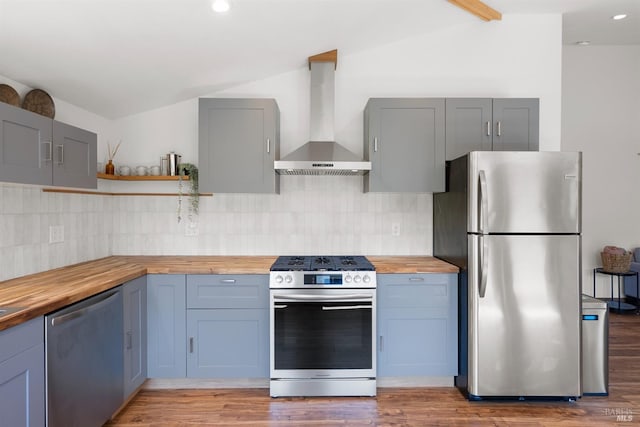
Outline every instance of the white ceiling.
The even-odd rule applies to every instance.
[[[209,0],[0,0],[0,75],[34,88],[42,88],[55,97],[108,118],[116,118],[164,106],[305,66],[307,56],[336,48],[344,55],[454,25],[477,22],[477,18],[443,0],[231,0],[232,10],[222,15],[212,13]],[[563,13],[564,44],[572,44],[579,40],[589,40],[594,44],[640,44],[640,0],[484,0],[503,14]],[[609,19],[611,15],[622,12],[630,14],[626,20],[615,22]]]

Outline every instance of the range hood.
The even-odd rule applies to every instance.
[[[309,67],[311,71],[310,110],[310,141],[283,158],[274,162],[274,167],[277,173],[285,175],[362,175],[371,170],[371,162],[363,160],[352,152],[335,142],[334,122],[335,116],[335,70],[337,63],[337,50],[332,51],[309,57]]]

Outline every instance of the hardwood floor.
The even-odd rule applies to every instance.
[[[116,418],[105,425],[113,427],[242,426],[523,426],[549,426],[590,427],[632,425],[640,424],[640,316],[632,314],[612,314],[610,318],[609,367],[609,397],[584,397],[575,402],[468,402],[456,388],[379,388],[377,398],[270,398],[267,389],[153,390],[142,390]]]

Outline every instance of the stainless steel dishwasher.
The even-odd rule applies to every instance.
[[[46,316],[47,420],[47,427],[98,427],[103,425],[120,406],[123,401],[123,316],[122,293],[119,287],[89,298]]]

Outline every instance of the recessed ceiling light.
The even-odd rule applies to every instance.
[[[591,42],[587,40],[583,40],[585,41],[578,41],[574,44],[581,46],[586,46],[590,45]]]
[[[212,10],[218,13],[222,13],[226,12],[230,9],[230,5],[228,0],[213,0],[211,4]]]
[[[621,20],[626,18],[627,16],[627,14],[619,14],[612,16],[612,19],[615,20]]]

